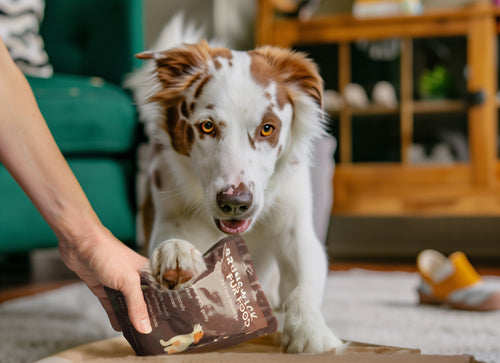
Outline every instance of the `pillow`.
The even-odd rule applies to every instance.
[[[18,66],[25,74],[45,78],[50,78],[53,73],[53,69],[51,65],[47,54],[44,48],[44,43],[39,33],[40,25],[43,18],[44,10],[44,0],[0,0],[0,35],[7,47],[12,57]]]

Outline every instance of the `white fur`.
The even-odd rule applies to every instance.
[[[174,150],[168,134],[159,125],[164,121],[159,105],[147,102],[150,95],[158,90],[160,86],[154,77],[147,75],[153,68],[152,63],[146,64],[143,70],[133,76],[127,84],[134,89],[141,119],[145,123],[151,149],[156,142],[164,147],[161,153],[155,155],[147,166],[149,175],[156,172],[161,180],[161,188],[152,181],[148,186],[151,190],[155,212],[152,234],[150,239],[151,269],[157,273],[156,278],[161,280],[165,270],[180,268],[193,270],[196,276],[204,270],[203,262],[195,250],[204,252],[225,235],[217,228],[214,220],[227,218],[216,203],[216,194],[226,185],[238,185],[242,183],[250,187],[253,197],[253,204],[243,215],[252,221],[251,227],[243,234],[265,292],[271,302],[284,309],[283,346],[290,352],[324,352],[342,344],[327,327],[320,312],[320,308],[327,271],[327,260],[323,245],[316,236],[313,223],[311,182],[309,172],[312,146],[323,134],[321,122],[322,112],[316,102],[300,89],[291,89],[294,105],[287,104],[281,109],[274,107],[274,111],[281,121],[281,131],[276,147],[267,142],[258,142],[252,147],[249,136],[254,134],[270,104],[276,101],[276,86],[272,81],[266,89],[252,78],[249,70],[251,58],[248,53],[232,51],[231,65],[226,58],[217,58],[223,66],[217,69],[214,64],[208,64],[208,71],[214,75],[195,104],[200,105],[214,104],[214,110],[200,107],[187,119],[190,124],[210,117],[215,122],[224,121],[223,137],[219,139],[197,135],[188,156],[180,154]],[[162,34],[177,34],[182,37],[178,41],[170,39],[164,44],[157,44],[155,50],[169,48],[184,41],[184,32],[178,31],[180,21],[173,21]],[[188,101],[192,100],[194,90],[187,89],[185,96]],[[271,95],[272,100],[265,96],[266,91]]]

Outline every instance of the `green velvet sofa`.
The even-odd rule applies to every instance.
[[[135,149],[139,132],[135,109],[130,95],[121,86],[124,75],[140,65],[133,55],[143,49],[142,0],[46,0],[46,14],[40,30],[55,73],[51,79],[45,79],[28,77],[39,106],[59,146],[101,220],[118,238],[132,246],[135,238],[134,181]],[[56,247],[58,243],[56,237],[27,197],[0,163],[0,255],[24,253],[36,248]]]

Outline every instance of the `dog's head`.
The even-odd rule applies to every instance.
[[[267,201],[271,199],[270,190],[280,188],[272,178],[283,169],[300,163],[307,159],[313,139],[322,134],[322,82],[315,65],[302,54],[273,47],[263,47],[247,52],[234,51],[224,48],[211,48],[203,41],[197,44],[186,45],[162,52],[147,52],[137,55],[143,59],[154,59],[156,63],[155,73],[161,86],[151,98],[165,113],[160,127],[167,133],[176,158],[185,158],[181,165],[187,166],[200,182],[205,204],[219,229],[225,233],[244,233],[259,216]]]

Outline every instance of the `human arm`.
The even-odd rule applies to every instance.
[[[102,285],[121,291],[126,297],[130,319],[138,331],[146,333],[151,331],[150,322],[140,286],[139,270],[147,264],[147,259],[130,249],[114,237],[101,223],[92,208],[82,189],[57,146],[39,110],[33,94],[26,79],[12,60],[4,44],[0,38],[0,162],[5,166],[32,201],[59,239],[59,247],[63,261],[72,270],[76,272],[98,298],[107,312],[113,327],[118,330],[119,326]]]

